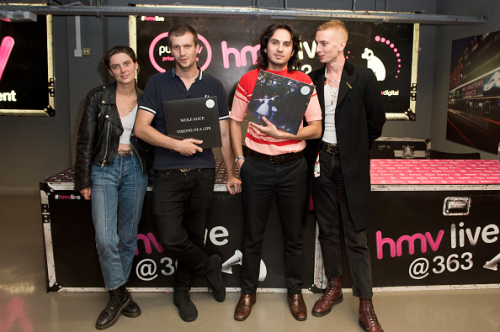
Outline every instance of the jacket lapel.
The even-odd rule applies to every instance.
[[[354,74],[354,68],[351,63],[347,60],[346,60],[343,71],[340,84],[339,87],[339,94],[337,102],[337,106],[340,105],[347,95],[354,87],[356,82],[356,78]]]
[[[317,96],[319,101],[322,113],[322,133],[324,132],[325,122],[324,124],[325,112],[324,90],[325,75],[324,72],[324,68],[323,66],[323,70],[318,71],[313,79],[313,83],[317,86],[316,90]]]
[[[107,119],[109,121],[119,128],[122,128],[122,124],[121,121],[116,104],[116,82],[113,84],[108,86],[104,92],[103,101],[103,106],[107,106],[107,112],[104,112]]]

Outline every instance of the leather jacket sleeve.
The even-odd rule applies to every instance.
[[[76,159],[74,171],[75,175],[75,190],[79,191],[84,188],[90,187],[92,186],[91,175],[91,167],[98,123],[97,115],[98,113],[96,95],[99,92],[93,91],[95,93],[90,93],[87,97],[85,103],[83,114],[78,133],[76,149]]]
[[[134,129],[135,131],[135,122],[134,127],[131,132],[130,141],[133,148],[139,157],[141,164],[143,174],[144,173],[147,173],[152,169],[153,165],[154,148],[149,144],[135,136]],[[143,91],[137,88],[138,103],[140,104],[142,97]]]

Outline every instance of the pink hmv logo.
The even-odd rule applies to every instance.
[[[7,36],[3,38],[3,39],[0,46],[0,81],[2,77],[8,60],[11,52],[14,46],[14,40],[11,36]]]

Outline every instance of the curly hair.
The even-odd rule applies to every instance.
[[[283,29],[288,31],[291,35],[293,51],[292,55],[289,60],[287,66],[289,72],[294,70],[298,70],[300,65],[300,61],[298,57],[298,53],[300,45],[300,36],[293,27],[292,25],[285,23],[275,23],[266,28],[263,32],[260,37],[260,49],[258,55],[257,68],[266,69],[268,68],[268,57],[265,51],[267,49],[268,43],[270,39],[278,29]]]

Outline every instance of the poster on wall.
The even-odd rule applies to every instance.
[[[492,153],[496,153],[500,137],[500,31],[454,40],[452,46],[451,67],[450,71],[448,105],[446,139],[461,144]]]
[[[39,15],[36,22],[20,22],[5,20],[0,20],[0,115],[21,116],[54,116],[54,86],[51,39],[52,23],[52,15]]]
[[[130,31],[136,31],[136,46],[138,61],[141,69],[138,75],[138,85],[143,89],[150,76],[167,71],[174,67],[174,59],[167,44],[168,31],[173,25],[181,23],[189,24],[197,29],[201,47],[197,58],[199,68],[221,80],[224,85],[231,105],[237,83],[243,74],[250,70],[254,69],[260,47],[259,36],[265,28],[280,21],[269,19],[215,18],[209,17],[156,17],[140,16],[132,24]],[[371,68],[376,75],[384,101],[387,119],[396,120],[415,120],[416,66],[417,54],[414,50],[414,36],[418,34],[418,25],[408,24],[386,24],[376,25],[364,22],[345,22],[349,33],[349,38],[345,51],[346,57],[354,63]],[[291,23],[301,35],[299,55],[302,62],[299,70],[308,73],[323,66],[317,58],[315,37],[316,29],[323,21],[295,20]]]

